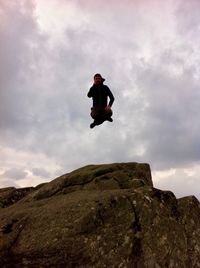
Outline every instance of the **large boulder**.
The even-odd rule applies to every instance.
[[[84,167],[62,176],[48,183],[37,187],[15,203],[0,209],[0,261],[1,267],[89,267],[135,267],[139,268],[186,267],[200,267],[200,203],[195,197],[187,197],[177,200],[173,193],[169,191],[162,191],[153,187],[150,168],[148,164],[128,163],[117,163],[102,165],[92,165]]]

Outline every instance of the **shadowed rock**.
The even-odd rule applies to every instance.
[[[117,163],[104,165],[92,165],[84,167],[62,176],[50,182],[35,188],[28,194],[14,204],[0,210],[0,261],[1,267],[105,267],[135,267],[140,268],[145,267],[149,268],[158,267],[200,267],[200,206],[198,200],[194,197],[186,197],[177,200],[171,191],[163,191],[153,188],[149,164],[127,163]]]
[[[9,206],[17,202],[21,199],[25,197],[28,194],[34,190],[34,188],[33,187],[29,187],[25,188],[17,189],[13,187],[6,187],[8,188],[0,189],[0,208],[4,208]]]

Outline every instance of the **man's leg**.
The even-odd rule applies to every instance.
[[[113,122],[113,119],[111,117],[113,113],[111,109],[112,108],[107,108],[107,106],[104,110],[104,120],[106,121]]]
[[[102,109],[98,108],[99,107],[95,108],[97,107],[92,107],[91,110],[91,116],[94,120],[94,122],[90,124],[90,128],[92,128],[96,126],[97,125],[99,125],[103,123],[104,121],[104,119],[102,119]]]
[[[112,114],[112,110],[111,109],[107,109],[107,107],[103,108],[105,107],[99,108],[100,107],[95,108],[97,107],[92,107],[91,110],[91,116],[94,120],[94,122],[89,126],[92,128],[103,123],[105,121],[113,122],[113,119],[111,118]]]

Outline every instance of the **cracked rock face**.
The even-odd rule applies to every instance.
[[[177,200],[172,192],[155,189],[152,184],[150,168],[148,164],[128,163],[118,163],[106,165],[92,165],[84,167],[62,176],[50,182],[39,186],[23,193],[23,195],[0,209],[0,267],[110,267],[135,267],[139,268],[186,267],[200,267],[200,206],[198,200],[194,197],[186,197]],[[0,192],[1,201],[5,203],[1,194],[3,188]]]

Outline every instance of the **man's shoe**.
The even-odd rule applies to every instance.
[[[94,122],[90,124],[90,128],[94,128],[96,125]]]
[[[113,119],[111,117],[107,119],[107,121],[112,122],[113,122]]]

